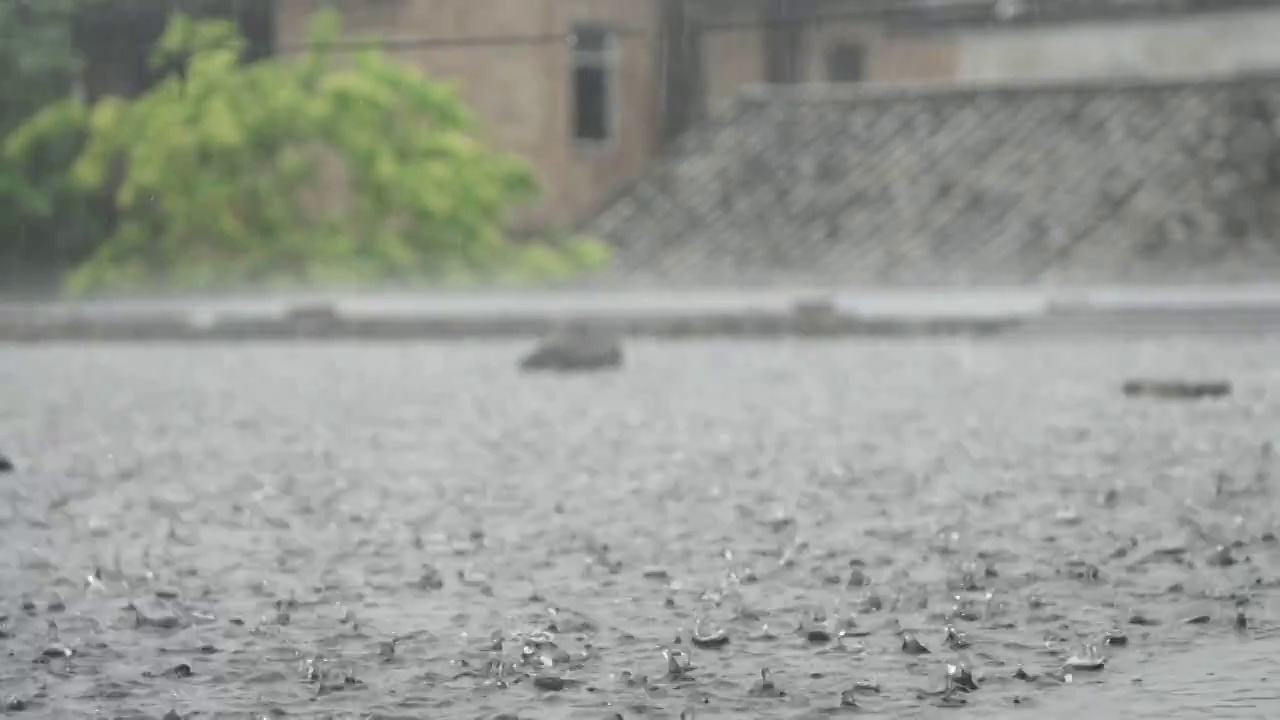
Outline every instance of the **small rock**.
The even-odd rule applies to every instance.
[[[1196,399],[1224,397],[1231,394],[1233,385],[1228,381],[1189,381],[1129,379],[1122,385],[1122,392],[1128,397],[1151,397],[1163,399]]]
[[[607,370],[620,368],[623,363],[621,341],[614,335],[585,327],[575,326],[544,338],[535,349],[521,360],[520,368],[526,372],[541,371],[574,372]]]
[[[2,453],[0,453],[0,473],[7,473],[15,471],[15,466],[9,458]]]
[[[23,699],[16,696],[9,696],[5,702],[5,709],[9,712],[19,712],[25,710],[27,707],[27,703]],[[1,455],[0,459],[3,459]]]
[[[556,692],[564,689],[566,685],[564,678],[550,675],[539,675],[534,678],[534,685],[539,689]]]
[[[183,716],[176,711],[171,709],[163,716],[162,720],[183,720]]]

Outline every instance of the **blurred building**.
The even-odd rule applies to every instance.
[[[99,6],[94,17],[81,21],[94,48],[87,80],[89,94],[138,92],[147,81],[141,38],[158,36],[167,6],[198,4],[203,12],[236,17],[247,30],[256,55],[288,53],[305,45],[307,18],[322,6],[341,10],[351,39],[377,40],[401,59],[455,85],[483,119],[494,143],[530,158],[543,182],[545,199],[520,220],[530,228],[567,227],[643,173],[668,142],[751,84],[770,83],[947,82],[1229,75],[1280,70],[1280,0],[168,0],[125,0]]]
[[[352,34],[385,38],[401,58],[455,83],[487,122],[495,141],[532,159],[546,187],[545,201],[527,220],[540,225],[567,225],[596,206],[606,196],[641,173],[669,139],[751,83],[951,81],[1222,74],[1280,69],[1280,3],[1272,1],[1048,0],[340,0],[277,0],[277,45],[283,48],[303,42],[306,16],[324,3],[341,9]]]

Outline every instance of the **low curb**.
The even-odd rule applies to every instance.
[[[253,316],[226,314],[201,323],[180,315],[135,315],[124,317],[69,316],[36,318],[0,317],[0,342],[152,341],[353,340],[447,340],[537,337],[567,325],[593,325],[626,336],[665,338],[723,337],[769,338],[788,337],[843,337],[862,336],[899,337],[945,335],[994,335],[1023,326],[1026,317],[871,317],[839,312],[830,306],[801,301],[790,311],[753,311],[575,315],[571,314],[519,315],[497,313],[460,316],[347,316],[330,307],[302,306],[282,316]]]

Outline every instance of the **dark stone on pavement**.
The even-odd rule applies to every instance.
[[[1229,396],[1233,389],[1229,381],[1190,381],[1129,379],[1125,382],[1122,389],[1127,397],[1155,397],[1165,399],[1196,399]]]
[[[15,466],[9,458],[2,453],[0,453],[0,473],[14,472]]]
[[[540,675],[534,678],[534,685],[540,689],[550,691],[559,691],[565,689],[566,683],[564,679],[560,677],[547,675]]]
[[[616,369],[622,366],[623,360],[621,343],[618,337],[610,333],[583,327],[572,327],[545,337],[534,350],[522,359],[519,367],[525,371],[583,372]]]

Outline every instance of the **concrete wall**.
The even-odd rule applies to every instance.
[[[529,158],[543,183],[544,199],[520,218],[520,224],[532,226],[565,226],[595,205],[611,188],[640,174],[655,150],[658,99],[654,40],[657,30],[655,4],[638,0],[342,0],[290,0],[278,3],[277,32],[280,45],[296,46],[305,40],[307,18],[319,7],[331,4],[343,13],[348,34],[353,37],[466,39],[555,36],[567,33],[575,21],[600,20],[639,31],[621,37],[614,80],[617,124],[616,141],[600,147],[582,148],[573,143],[571,119],[571,53],[563,42],[481,42],[394,50],[396,57],[420,68],[433,77],[454,84],[483,120],[489,137],[499,146]]]
[[[959,80],[1054,79],[1105,77],[1176,77],[1231,74],[1236,72],[1280,69],[1280,9],[1125,22],[1092,22],[1049,27],[986,31],[967,31],[953,35],[958,57],[955,77]]]
[[[834,42],[855,41],[867,46],[866,82],[1057,80],[1114,77],[1168,78],[1230,74],[1245,71],[1280,70],[1280,9],[1140,20],[1079,22],[988,30],[962,29],[913,34],[891,31],[877,22],[823,21],[812,28],[807,54],[808,82],[826,82],[823,57]],[[704,47],[710,108],[722,107],[741,87],[764,81],[763,31],[756,26],[709,31]]]
[[[675,152],[595,217],[588,228],[618,247],[618,265],[607,281],[646,284],[883,284],[887,285],[1093,283],[1280,280],[1280,79],[1133,84],[1113,81],[1046,85],[881,87],[828,85],[759,87],[679,142]]]
[[[806,81],[827,82],[826,55],[834,45],[847,42],[863,45],[867,51],[864,79],[869,82],[934,81],[950,79],[955,76],[958,59],[958,44],[954,38],[945,36],[900,37],[887,36],[879,25],[867,22],[829,21],[811,28],[804,59]],[[713,112],[733,99],[743,87],[765,81],[764,31],[760,28],[748,26],[709,30],[703,41],[703,49],[708,107]]]

